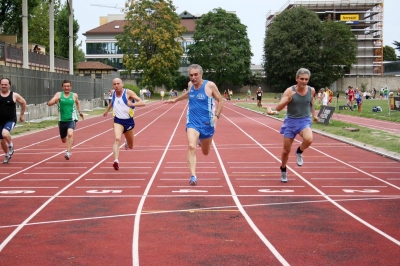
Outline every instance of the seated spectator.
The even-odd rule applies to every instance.
[[[38,45],[35,45],[33,51],[35,53],[39,53],[40,51],[40,47],[39,49]]]

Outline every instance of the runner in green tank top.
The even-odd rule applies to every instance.
[[[78,117],[77,112],[84,119],[83,113],[81,112],[81,108],[80,103],[78,99],[78,94],[71,92],[71,81],[65,79],[62,83],[63,92],[57,92],[52,99],[48,103],[48,107],[58,103],[59,107],[59,130],[61,139],[63,143],[66,143],[67,149],[65,156],[64,156],[66,160],[69,160],[71,156],[71,150],[73,143],[73,132],[76,126],[76,122],[78,121]]]

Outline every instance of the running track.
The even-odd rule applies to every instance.
[[[186,159],[187,146],[185,132],[186,102],[169,105],[156,102],[136,110],[135,149],[130,151],[121,150],[119,172],[112,168],[112,153],[113,134],[111,117],[98,117],[79,122],[75,135],[75,144],[70,162],[64,159],[65,145],[61,143],[56,128],[15,138],[16,151],[9,164],[0,166],[0,265],[278,265],[400,265],[400,163],[364,150],[315,134],[313,146],[304,153],[305,164],[301,167],[295,165],[294,151],[298,145],[296,139],[289,162],[289,183],[280,184],[279,161],[283,137],[278,132],[282,122],[226,103],[215,136],[212,150],[206,158],[198,148],[197,187],[188,186],[189,175]]]

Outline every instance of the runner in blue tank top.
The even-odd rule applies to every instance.
[[[303,166],[302,152],[310,146],[313,140],[313,136],[311,128],[311,115],[315,122],[319,122],[314,107],[314,101],[315,89],[307,85],[311,74],[309,70],[301,67],[296,74],[296,80],[297,84],[286,89],[282,97],[280,102],[276,108],[277,111],[280,111],[287,106],[287,115],[281,128],[280,133],[284,135],[284,144],[281,156],[281,182],[286,183],[288,182],[286,168],[286,166],[293,141],[297,134],[298,134],[304,139],[296,152],[296,162],[298,166]]]
[[[188,145],[187,159],[191,176],[188,184],[193,186],[197,185],[196,168],[196,147],[198,142],[201,147],[203,155],[208,155],[210,150],[214,133],[223,108],[223,99],[215,83],[202,79],[203,71],[202,66],[195,64],[191,64],[188,69],[190,80],[188,84],[188,91],[176,98],[166,101],[166,103],[175,103],[185,99],[189,99],[187,115],[187,122],[186,126]],[[218,102],[214,107],[214,101]]]

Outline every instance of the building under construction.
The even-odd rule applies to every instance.
[[[383,76],[383,20],[384,10],[383,6],[384,0],[298,0],[296,1],[289,1],[277,12],[269,12],[267,15],[266,26],[266,30],[280,13],[294,7],[301,6],[315,12],[322,21],[330,20],[348,24],[356,37],[358,46],[357,55],[357,63],[352,66],[352,68],[345,71],[346,76]]]

